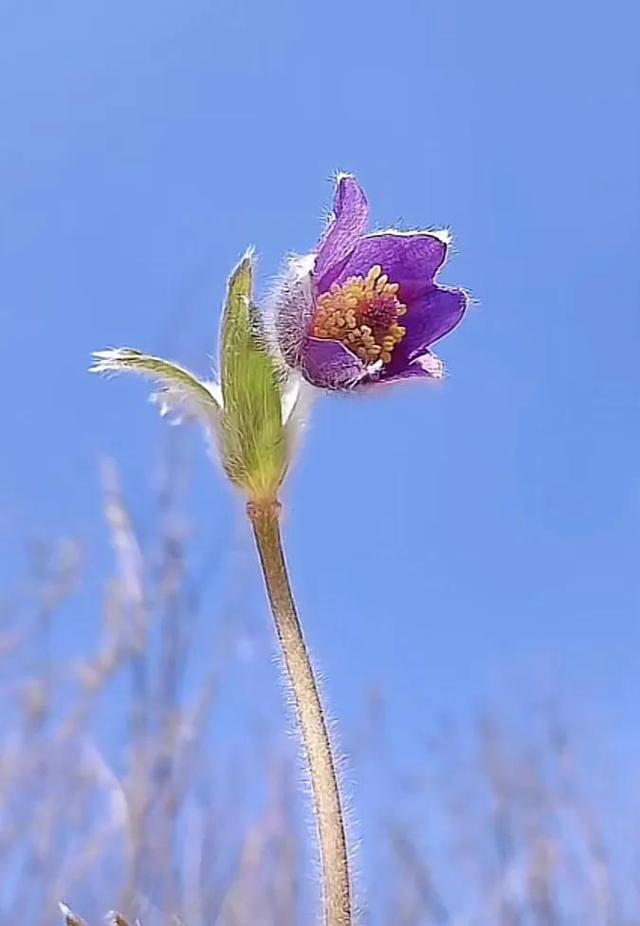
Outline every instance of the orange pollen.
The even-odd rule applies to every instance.
[[[397,297],[399,284],[390,282],[380,266],[376,265],[371,268],[366,277],[356,276],[348,279],[340,285],[334,283],[329,291],[319,296],[312,331],[313,337],[337,340],[344,344],[366,364],[378,362],[389,363],[396,345],[405,337],[406,329],[397,323],[399,317],[406,313],[407,308]]]

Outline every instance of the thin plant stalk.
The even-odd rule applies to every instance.
[[[353,920],[348,851],[344,815],[336,763],[318,685],[306,646],[290,585],[282,544],[279,519],[280,505],[250,503],[248,507],[272,612],[294,702],[312,788],[316,823],[321,857],[325,926],[351,926]]]

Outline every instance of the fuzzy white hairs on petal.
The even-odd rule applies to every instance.
[[[293,256],[288,259],[282,272],[265,301],[265,320],[274,344],[287,364],[294,367],[298,365],[303,344],[313,315],[314,301],[312,273],[315,261],[315,255],[311,254],[303,257]]]
[[[443,379],[445,375],[445,369],[443,361],[430,351],[417,358],[413,362],[419,366],[434,379]]]

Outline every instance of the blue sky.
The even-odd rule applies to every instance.
[[[92,349],[123,344],[163,353],[205,373],[214,350],[226,276],[248,243],[259,249],[262,292],[287,251],[311,248],[331,198],[330,176],[338,168],[356,172],[369,193],[374,225],[451,226],[457,247],[442,280],[467,287],[478,300],[462,326],[439,347],[451,374],[441,388],[409,387],[359,401],[326,398],[319,404],[286,494],[286,528],[294,579],[313,650],[325,673],[335,715],[353,715],[363,684],[376,679],[386,689],[398,753],[409,749],[413,730],[443,710],[464,711],[491,697],[517,698],[523,689],[557,692],[597,721],[637,761],[635,719],[640,688],[639,627],[640,410],[639,129],[637,117],[639,12],[630,1],[517,4],[499,0],[294,3],[223,0],[43,3],[5,0],[1,4],[0,109],[0,314],[4,445],[0,462],[0,540],[6,581],[14,582],[24,537],[79,534],[98,563],[106,558],[97,463],[102,452],[118,459],[138,518],[146,518],[152,471],[166,438],[141,382],[92,380],[85,372]],[[238,524],[241,507],[196,444],[194,480],[199,543],[251,538]],[[90,615],[82,608],[68,615],[67,630],[82,642]]]

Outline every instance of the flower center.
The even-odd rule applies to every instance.
[[[378,362],[389,363],[394,349],[406,334],[406,329],[397,323],[399,317],[405,314],[408,308],[397,299],[399,284],[390,282],[380,266],[374,265],[365,277],[353,276],[340,285],[334,283],[329,291],[319,296],[311,334],[317,338],[339,340],[366,364]]]

